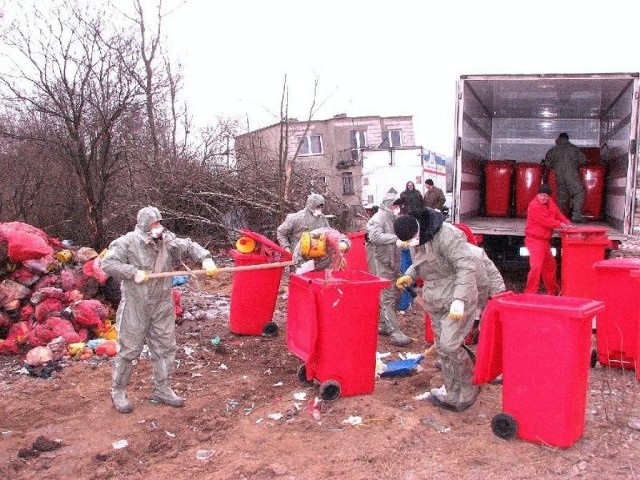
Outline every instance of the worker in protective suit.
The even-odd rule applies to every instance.
[[[300,239],[293,252],[293,260],[296,267],[300,267],[305,261],[314,260],[313,270],[317,271],[330,270],[344,270],[346,263],[344,255],[349,249],[351,244],[348,238],[335,229],[325,227],[307,232],[303,232]]]
[[[480,318],[489,298],[494,295],[504,292],[506,289],[503,277],[495,265],[493,261],[489,258],[484,249],[471,243],[467,243],[468,248],[472,251],[478,262],[476,270],[476,280],[478,292],[477,309],[475,317],[476,320]]]
[[[329,223],[323,212],[325,201],[324,196],[313,193],[308,196],[305,208],[297,212],[287,215],[283,223],[277,229],[277,238],[279,245],[291,253],[298,243],[303,232],[308,232],[320,228],[329,228]]]
[[[556,140],[556,146],[547,151],[545,156],[544,165],[555,170],[558,192],[558,205],[563,213],[568,214],[568,202],[571,201],[571,222],[576,223],[580,223],[584,222],[582,212],[585,194],[583,184],[579,172],[580,167],[586,163],[586,158],[579,148],[569,141],[569,137],[567,133],[561,133]]]
[[[391,280],[392,284],[387,288],[382,290],[381,295],[378,331],[381,335],[388,335],[392,344],[400,346],[405,346],[411,343],[412,339],[403,333],[398,324],[395,312],[396,294],[393,282],[399,274],[400,257],[399,249],[408,248],[409,243],[398,239],[393,229],[394,220],[400,212],[400,202],[398,196],[394,193],[387,193],[384,197],[378,210],[368,222],[366,227],[367,237],[366,247],[369,271],[376,276]]]
[[[464,233],[453,225],[445,222],[444,214],[432,209],[426,209],[416,216],[405,215],[398,217],[393,226],[398,239],[408,241],[417,236],[419,245],[412,248],[413,265],[396,282],[397,287],[403,289],[419,277],[424,281],[422,293],[433,326],[436,352],[441,362],[446,394],[439,393],[439,389],[432,389],[429,400],[438,407],[456,411],[467,410],[475,401],[480,388],[472,383],[473,371],[473,362],[463,346],[465,337],[470,330],[477,312],[478,292],[477,281],[478,259],[469,247]]]
[[[148,274],[175,270],[175,264],[187,258],[202,262],[202,267],[208,275],[216,275],[217,268],[208,251],[197,243],[190,240],[178,238],[161,224],[162,216],[157,208],[148,206],[138,211],[136,229],[112,241],[101,264],[102,269],[116,280],[120,281],[122,297],[116,315],[116,327],[118,331],[118,352],[113,363],[111,396],[116,410],[122,414],[133,411],[125,390],[129,381],[134,360],[138,359],[146,342],[150,350],[155,387],[153,400],[175,407],[182,407],[185,401],[171,389],[171,378],[175,360],[176,347],[175,330],[175,313],[172,295],[172,277],[149,279]]]

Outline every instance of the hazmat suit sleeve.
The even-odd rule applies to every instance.
[[[394,244],[399,238],[393,233],[385,233],[385,229],[380,218],[375,215],[368,222],[366,227],[368,242],[374,245],[387,245]]]
[[[177,249],[179,253],[180,258],[184,258],[186,256],[195,261],[201,262],[206,259],[211,257],[211,253],[206,249],[196,242],[191,240],[190,238],[175,238],[172,243]]]
[[[490,259],[483,250],[482,255],[482,259],[485,269],[490,285],[489,291],[489,295],[494,295],[498,293],[503,292],[506,290],[505,284],[502,276],[497,268],[491,259]]]
[[[280,246],[284,248],[292,248],[290,241],[290,239],[292,236],[294,224],[295,219],[293,214],[287,214],[287,215],[284,221],[277,229],[277,240]]]
[[[477,298],[477,288],[475,276],[476,264],[471,251],[465,247],[467,242],[462,231],[457,235],[448,235],[445,241],[437,242],[436,247],[441,253],[452,265],[455,273],[454,284],[453,299],[461,300],[466,303],[473,299]]]
[[[125,280],[133,280],[139,267],[130,263],[129,256],[129,246],[132,239],[131,234],[127,234],[113,241],[109,246],[107,252],[101,262],[101,268],[109,275],[118,281]]]

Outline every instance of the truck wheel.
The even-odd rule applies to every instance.
[[[333,380],[329,380],[321,384],[319,390],[319,395],[321,399],[329,402],[337,400],[339,398],[341,389],[339,383]]]
[[[590,367],[593,368],[596,366],[598,359],[597,352],[596,350],[592,350],[590,360]]]
[[[269,322],[264,325],[263,330],[263,335],[267,337],[272,337],[277,336],[278,332],[278,327],[276,323],[272,322]]]
[[[306,385],[311,385],[314,383],[313,382],[307,379],[307,374],[306,365],[302,364],[298,367],[297,372],[297,377],[300,382]]]
[[[494,416],[491,423],[491,427],[494,434],[500,438],[507,440],[512,438],[516,436],[517,430],[517,421],[511,416],[505,413],[501,413]]]

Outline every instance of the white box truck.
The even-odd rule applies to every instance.
[[[608,73],[604,74],[528,74],[506,75],[462,75],[458,81],[455,120],[455,140],[453,176],[452,221],[467,224],[474,233],[484,236],[484,246],[495,261],[518,261],[524,242],[525,217],[513,215],[514,199],[507,216],[492,216],[487,214],[487,197],[496,192],[487,192],[487,164],[508,160],[516,166],[520,163],[540,163],[560,133],[566,132],[574,145],[596,151],[605,170],[601,218],[586,225],[606,226],[611,240],[625,240],[633,231],[633,222],[636,199],[637,143],[639,129],[639,73]]]

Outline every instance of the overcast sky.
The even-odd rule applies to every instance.
[[[640,0],[614,0],[590,2],[556,0],[512,1],[392,1],[328,0],[317,2],[298,0],[263,0],[231,1],[188,0],[186,4],[166,20],[166,30],[174,50],[184,62],[187,92],[193,113],[198,122],[216,114],[248,117],[252,130],[277,122],[283,78],[287,74],[290,92],[290,116],[306,119],[311,103],[314,79],[319,78],[316,119],[323,119],[345,111],[349,116],[369,115],[413,115],[418,144],[447,156],[452,152],[456,79],[462,74],[507,73],[571,73],[634,72],[640,70]]]

